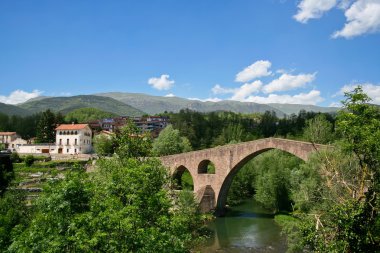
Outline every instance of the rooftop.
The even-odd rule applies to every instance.
[[[15,132],[0,132],[0,135],[14,135],[17,133]]]
[[[57,130],[80,130],[85,128],[88,127],[88,124],[63,124],[59,125],[56,129]]]

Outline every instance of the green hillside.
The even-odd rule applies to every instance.
[[[278,116],[281,117],[285,114],[281,111],[265,104],[249,103],[234,101],[206,102],[196,100],[192,100],[176,97],[167,97],[153,96],[137,93],[128,93],[113,92],[109,93],[104,93],[96,94],[94,95],[109,97],[130,105],[149,114],[154,114],[161,113],[165,111],[172,112],[178,112],[179,110],[187,108],[201,112],[220,111],[230,111],[240,113],[252,113],[270,111],[275,111]]]
[[[8,104],[0,103],[0,113],[2,113],[10,116],[13,115],[22,116],[26,116],[32,114],[31,112],[25,109],[21,108],[20,108],[17,106]]]
[[[65,121],[68,122],[72,122],[76,121],[79,123],[88,123],[89,121],[106,118],[111,118],[119,116],[121,116],[114,113],[107,112],[94,108],[81,108],[70,112],[65,115]]]
[[[66,114],[74,110],[82,108],[95,108],[106,112],[110,112],[118,115],[129,116],[139,116],[145,113],[131,106],[114,99],[107,97],[96,96],[90,95],[79,95],[81,96],[63,97],[52,97],[39,100],[35,101],[28,101],[22,104],[18,105],[20,108],[25,109],[34,113],[44,111],[50,108],[52,111],[59,112]]]

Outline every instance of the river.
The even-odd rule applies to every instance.
[[[261,253],[274,252],[279,253],[286,252],[286,241],[285,237],[281,235],[280,227],[275,222],[272,215],[259,206],[254,200],[246,200],[241,205],[235,206],[228,211],[225,217],[218,217],[207,225],[211,231],[211,235],[201,247],[200,252],[205,253],[211,253],[215,252],[222,253],[235,253],[239,252],[246,253],[257,252]]]

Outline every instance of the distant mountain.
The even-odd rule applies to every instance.
[[[29,102],[43,100],[41,99],[52,98],[49,96],[37,96],[39,97],[32,98],[22,103],[19,104],[21,104]]]
[[[98,109],[106,112],[110,112],[118,115],[129,116],[139,116],[144,114],[144,112],[133,107],[129,105],[109,97],[105,97],[89,95],[78,95],[80,96],[64,97],[51,97],[38,100],[30,101],[17,105],[19,107],[34,113],[44,111],[48,109],[65,114],[77,109],[90,107]]]
[[[312,105],[292,104],[286,104],[272,103],[268,104],[268,105],[281,111],[288,115],[293,114],[297,114],[302,110],[309,111],[326,113],[330,113],[338,111],[341,108],[337,107],[323,107]]]
[[[149,114],[154,114],[161,113],[165,111],[177,112],[186,108],[202,112],[219,111],[230,111],[240,113],[262,113],[266,111],[275,111],[278,117],[283,117],[284,113],[280,110],[265,104],[261,104],[244,102],[232,101],[228,100],[217,102],[204,102],[196,100],[192,100],[176,97],[166,97],[154,96],[138,93],[130,93],[113,92],[109,93],[100,93],[94,95],[108,97],[121,101]]]
[[[26,116],[32,114],[31,112],[25,109],[21,108],[20,108],[17,106],[8,104],[0,103],[0,113],[2,113],[10,116],[13,115],[22,116]]]

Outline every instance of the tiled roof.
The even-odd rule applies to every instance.
[[[17,133],[15,132],[0,132],[0,135],[14,135]]]
[[[89,125],[87,124],[63,124],[59,125],[56,129],[57,130],[79,130],[83,129]]]

